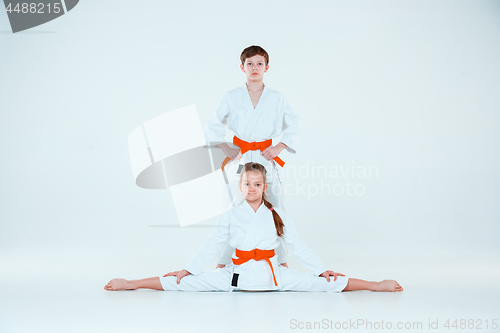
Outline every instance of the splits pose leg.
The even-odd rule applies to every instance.
[[[136,280],[114,279],[108,282],[104,289],[110,291],[144,289],[150,289],[170,291],[203,291],[207,292],[212,291],[231,291],[230,282],[232,275],[229,269],[225,268],[223,269],[218,269],[214,272],[204,272],[196,276],[190,275],[181,279],[180,284],[177,284],[175,276],[159,277],[154,277]],[[392,292],[403,291],[403,288],[395,280],[369,281],[341,276],[337,276],[336,281],[332,276],[329,283],[326,278],[314,276],[309,273],[301,273],[281,266],[280,270],[282,286],[282,291],[320,292],[342,292],[358,290],[366,290],[384,292]]]

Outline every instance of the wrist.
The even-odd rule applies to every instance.
[[[221,144],[218,145],[218,146],[223,152],[226,156],[230,157],[232,154],[233,149],[227,144],[225,143]]]
[[[217,145],[221,150],[225,151],[226,148],[228,148],[230,147],[226,144],[228,143],[222,143]]]
[[[287,145],[281,142],[277,144],[276,147],[280,149],[280,152],[284,150],[287,146]]]

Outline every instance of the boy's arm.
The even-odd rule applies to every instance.
[[[266,148],[262,153],[262,154],[266,159],[270,160],[277,156],[287,147],[284,143],[280,142],[275,146]]]
[[[230,111],[229,98],[228,93],[225,93],[222,100],[216,110],[212,114],[209,118],[205,127],[204,132],[207,143],[210,146],[215,146],[222,143],[226,142],[225,138],[226,130],[226,118]]]
[[[283,135],[280,143],[284,144],[287,151],[291,153],[296,153],[296,151],[298,144],[300,132],[299,123],[299,117],[295,114],[290,106],[287,101],[283,98],[281,105],[281,110],[283,117]]]
[[[230,146],[226,143],[216,145],[224,152],[224,154],[232,160],[238,159],[242,157],[240,149],[236,149],[229,147]]]

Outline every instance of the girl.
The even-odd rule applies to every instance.
[[[301,240],[292,222],[281,209],[275,207],[265,199],[265,192],[267,188],[265,167],[257,163],[250,162],[244,165],[239,184],[240,191],[245,198],[243,202],[222,214],[209,240],[186,266],[183,270],[168,273],[161,277],[155,277],[138,280],[112,279],[103,289],[108,290],[130,290],[144,288],[162,290],[193,291],[226,291],[241,290],[264,291],[272,290],[283,291],[323,291],[336,292],[356,290],[387,291],[403,291],[402,287],[394,280],[386,280],[375,282],[345,277],[345,275],[328,270],[318,257]],[[300,273],[279,265],[275,251],[281,237],[299,262],[308,269],[310,273]],[[202,272],[214,260],[225,244],[230,235],[231,245],[235,250],[231,264],[214,272]]]
[[[299,131],[299,118],[293,111],[282,94],[265,86],[263,81],[264,75],[269,70],[269,54],[260,46],[253,45],[243,50],[240,56],[241,63],[240,67],[246,76],[246,84],[226,93],[215,112],[209,117],[205,130],[205,137],[210,147],[219,147],[227,157],[223,163],[222,168],[226,175],[234,206],[244,201],[238,186],[242,165],[248,162],[257,162],[265,166],[268,176],[270,200],[278,207],[284,210],[283,199],[283,192],[280,176],[280,170],[284,163],[278,156],[284,149],[292,153],[296,153]],[[233,250],[228,244],[218,260],[218,269],[230,263]],[[230,147],[225,141],[226,124],[234,134],[233,143],[237,148]],[[286,264],[286,249],[282,244],[277,249],[279,262]],[[281,136],[281,141],[272,147],[272,139]]]

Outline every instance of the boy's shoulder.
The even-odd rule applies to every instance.
[[[283,94],[273,89],[267,88],[267,85],[266,88],[269,94],[272,94],[276,96],[277,97],[283,98],[284,97]]]
[[[244,86],[239,86],[241,87],[237,87],[228,91],[227,94],[232,95],[239,95],[243,94],[244,91],[245,93]]]
[[[240,86],[228,91],[227,94],[231,97],[245,96],[248,92],[246,85],[242,85],[244,86]],[[285,98],[283,94],[273,89],[268,88],[267,84],[265,87],[266,89],[266,94],[267,94],[275,98],[280,98],[278,99]]]

